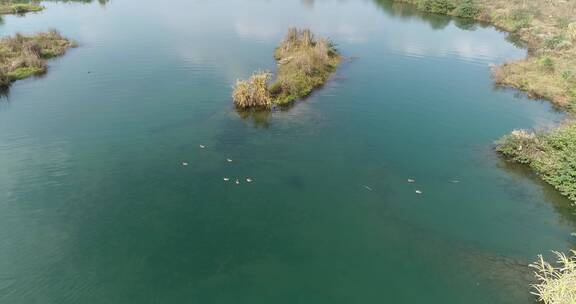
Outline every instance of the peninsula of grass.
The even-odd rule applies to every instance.
[[[24,14],[30,12],[35,12],[43,10],[42,6],[34,2],[9,1],[4,1],[0,0],[0,15],[13,14]]]
[[[45,73],[47,70],[47,59],[63,55],[69,47],[75,47],[75,43],[65,38],[55,30],[50,31],[29,36],[18,34],[12,37],[7,37],[0,39],[0,87],[6,88],[10,86],[14,81]]]
[[[275,51],[274,56],[278,65],[276,77],[272,82],[272,74],[265,72],[256,73],[247,80],[237,80],[233,93],[233,99],[235,106],[242,109],[253,108],[268,108],[275,105],[286,105],[305,97],[324,84],[336,70],[341,61],[341,57],[332,42],[325,38],[316,38],[312,32],[308,29],[299,30],[295,28],[290,28],[284,39]]]

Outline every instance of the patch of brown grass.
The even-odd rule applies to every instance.
[[[17,34],[12,37],[7,37],[0,39],[0,86],[8,87],[13,81],[44,73],[47,69],[47,59],[63,55],[68,48],[76,45],[56,31],[52,30],[50,31],[29,36]]]

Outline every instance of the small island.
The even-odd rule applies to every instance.
[[[268,108],[275,105],[286,105],[311,94],[313,90],[322,86],[336,70],[341,61],[341,56],[331,41],[326,38],[316,38],[312,32],[308,29],[299,30],[295,28],[290,28],[284,39],[274,53],[278,65],[276,79],[271,82],[273,74],[266,72],[258,72],[254,74],[247,80],[237,80],[233,93],[234,104],[240,109],[255,108]]]
[[[15,2],[9,1],[0,1],[0,15],[15,14],[24,14],[30,12],[35,12],[43,10],[43,8],[41,5],[34,3]]]
[[[65,54],[66,50],[71,47],[76,47],[75,43],[64,37],[58,31],[53,30],[43,33],[39,33],[30,36],[18,34],[12,37],[7,37],[0,39],[0,87],[7,88],[14,81],[45,73],[47,70],[47,64],[46,60],[52,58]]]

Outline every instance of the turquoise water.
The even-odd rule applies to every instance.
[[[531,270],[526,267],[539,253],[574,248],[575,217],[568,202],[526,170],[504,162],[491,149],[494,140],[516,128],[546,128],[559,122],[563,115],[544,102],[529,100],[513,91],[493,88],[489,65],[524,56],[526,52],[507,41],[506,35],[490,28],[437,16],[422,15],[384,1],[247,1],[154,1],[116,0],[105,4],[47,3],[44,13],[4,17],[0,29],[2,35],[55,28],[78,41],[81,46],[51,63],[47,76],[17,82],[0,104],[0,303],[459,303],[530,303]],[[245,117],[234,112],[229,95],[234,81],[260,69],[274,69],[273,49],[289,26],[306,26],[333,39],[347,59],[331,82],[311,97],[286,110]]]

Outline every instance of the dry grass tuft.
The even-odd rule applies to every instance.
[[[567,31],[567,35],[572,41],[576,42],[576,22],[573,22],[568,25]]]
[[[535,274],[539,282],[534,285],[534,294],[540,298],[538,299],[546,304],[572,304],[576,303],[576,251],[572,251],[572,256],[568,256],[562,253],[554,252],[558,259],[555,266],[547,262],[540,255],[538,262],[529,265],[536,270]]]
[[[271,77],[270,73],[263,72],[254,74],[247,80],[237,80],[233,92],[233,99],[236,106],[243,109],[248,108],[262,108],[269,107],[272,101],[270,93],[268,89],[268,83]]]

